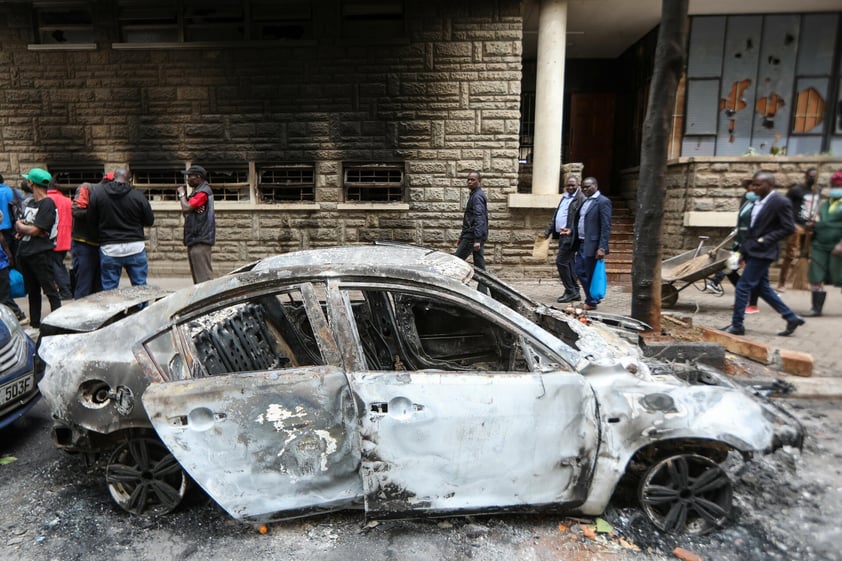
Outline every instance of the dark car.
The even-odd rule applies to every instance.
[[[4,428],[22,416],[36,404],[40,396],[37,386],[38,381],[33,366],[35,351],[34,343],[21,326],[13,313],[6,306],[0,305],[0,429]]]
[[[732,454],[746,456],[802,443],[802,428],[789,415],[708,368],[659,364],[619,334],[623,329],[569,315],[537,303],[463,261],[442,252],[410,246],[357,246],[299,252],[271,257],[233,273],[165,296],[152,288],[120,290],[69,304],[47,317],[40,352],[47,369],[40,386],[56,420],[55,442],[66,449],[91,453],[107,451],[106,482],[114,499],[129,512],[165,512],[178,506],[192,478],[235,519],[269,521],[347,508],[364,509],[369,517],[447,515],[452,513],[550,510],[593,515],[602,513],[622,479],[635,476],[643,509],[658,528],[701,533],[724,523],[731,514],[731,481],[720,463]],[[475,290],[477,279],[490,288],[490,297]]]

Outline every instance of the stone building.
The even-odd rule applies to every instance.
[[[188,164],[199,164],[208,169],[216,200],[218,230],[214,261],[219,273],[270,254],[305,248],[394,240],[452,250],[457,243],[466,196],[465,175],[480,169],[489,199],[491,235],[487,248],[489,268],[504,277],[554,277],[554,265],[531,258],[532,239],[550,219],[564,172],[599,176],[602,190],[633,208],[643,115],[661,0],[580,2],[561,0],[75,0],[58,1],[22,0],[0,3],[0,168],[8,183],[31,166],[48,167],[67,191],[120,165],[132,168],[135,185],[151,199],[157,222],[147,235],[152,274],[188,274],[175,191]],[[824,95],[823,113],[812,112],[801,120],[824,128],[800,145],[811,152],[805,156],[783,156],[780,135],[777,155],[744,157],[738,148],[719,152],[715,143],[729,125],[717,122],[719,95],[730,83],[710,75],[711,61],[722,52],[690,67],[677,104],[665,246],[674,251],[691,244],[698,228],[725,227],[737,206],[736,179],[757,166],[777,166],[789,181],[798,179],[804,166],[820,164],[822,176],[842,165],[836,142],[842,138],[838,55],[820,72],[816,65],[799,75],[799,58],[787,72],[791,90],[803,82]],[[840,13],[828,0],[808,0],[798,6],[753,7],[760,35],[778,23],[762,12],[789,11],[799,30],[805,25],[836,25],[829,48],[838,54]],[[700,18],[729,17],[727,3],[709,2],[690,19],[697,32],[690,40],[691,57],[722,28],[738,23]],[[827,50],[827,42],[801,48]],[[708,129],[693,128],[701,115]],[[770,110],[780,102],[766,95]]]

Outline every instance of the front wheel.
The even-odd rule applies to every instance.
[[[117,447],[111,455],[106,468],[106,480],[111,496],[120,507],[132,514],[148,514],[159,515],[171,512],[182,502],[188,490],[189,478],[170,452],[157,438],[145,436],[131,438]]]
[[[661,460],[648,469],[640,483],[638,497],[642,508],[649,519],[658,529],[677,534],[683,533],[700,535],[722,526],[730,516],[732,509],[732,483],[723,469],[716,463],[707,457],[695,454],[679,454]]]

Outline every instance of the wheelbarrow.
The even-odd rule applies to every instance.
[[[677,255],[662,262],[661,276],[662,280],[661,291],[661,302],[662,308],[670,308],[676,304],[681,291],[692,285],[702,292],[708,290],[712,285],[710,277],[723,270],[732,251],[722,248],[737,235],[735,229],[720,243],[711,249],[704,248],[709,236],[699,236],[700,242],[696,249]],[[724,292],[720,289],[714,294],[721,296]]]

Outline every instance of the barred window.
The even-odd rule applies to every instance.
[[[166,0],[119,0],[118,21],[120,43],[182,43],[197,42],[307,40],[313,38],[313,23],[312,0],[255,0],[244,2],[225,0],[184,0],[177,2]]]
[[[36,2],[34,14],[35,35],[38,43],[51,45],[95,43],[94,30],[91,12],[85,3],[72,3],[60,5],[46,3],[41,5]]]
[[[404,38],[406,34],[406,20],[403,0],[342,0],[342,29],[343,37],[358,40],[363,40],[370,43],[381,42]]]
[[[47,165],[48,170],[52,174],[54,187],[72,199],[76,189],[81,183],[86,183],[95,184],[101,182],[103,178],[103,168],[101,164],[57,164]]]
[[[215,201],[223,201],[246,202],[250,200],[249,181],[249,175],[248,164],[238,164],[205,166],[208,173],[208,182],[212,189]]]
[[[403,200],[403,194],[404,172],[403,165],[387,164],[349,164],[344,167],[344,185],[346,193],[346,201],[377,202],[399,202]]]
[[[146,167],[142,165],[132,167],[132,178],[134,187],[143,190],[147,198],[151,201],[177,201],[177,188],[186,182],[182,173],[185,168],[183,164],[174,164],[166,167]]]
[[[301,165],[285,165],[261,166],[258,170],[258,194],[260,202],[269,203],[315,201],[315,169],[313,164],[303,164]]]

